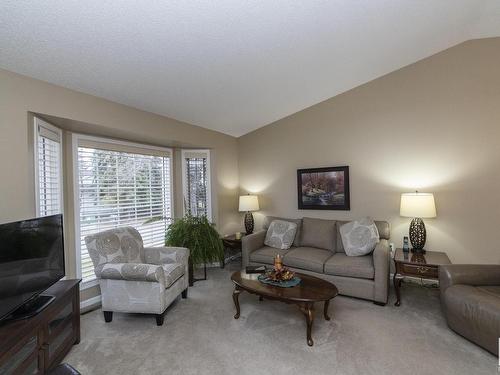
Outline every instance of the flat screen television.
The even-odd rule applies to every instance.
[[[0,225],[0,320],[12,319],[16,312],[24,308],[25,312],[33,311],[38,312],[50,302],[50,296],[43,302],[34,302],[43,300],[40,295],[65,275],[64,256],[63,221],[61,214]]]

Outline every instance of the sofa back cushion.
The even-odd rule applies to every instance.
[[[384,239],[389,240],[390,238],[390,224],[385,221],[374,221],[378,231],[380,239]],[[340,252],[345,253],[340,232],[340,227],[344,224],[348,223],[350,221],[337,221],[336,224],[336,252]]]
[[[264,221],[263,225],[263,229],[267,231],[272,221],[277,220],[279,220],[291,222],[296,224],[297,226],[295,237],[292,246],[297,247],[301,246],[300,244],[300,240],[302,224],[302,219],[294,219],[284,218],[273,216],[267,216]]]
[[[300,242],[302,246],[328,250],[334,252],[336,247],[336,238],[337,234],[336,227],[336,220],[330,220],[311,218],[304,217],[302,223],[302,234]]]
[[[131,227],[122,227],[101,232],[91,235],[85,237],[88,252],[95,267],[96,271],[100,271],[99,266],[108,263],[144,263],[144,253],[142,237],[137,230]]]

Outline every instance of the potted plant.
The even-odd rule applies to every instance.
[[[214,225],[205,216],[197,217],[188,214],[187,216],[175,220],[168,228],[166,235],[165,242],[166,246],[186,247],[190,250],[189,267],[189,284],[191,287],[196,280],[194,277],[194,266],[200,265],[204,265],[205,278],[201,280],[206,279],[206,264],[221,260],[224,254],[224,250],[222,241]]]

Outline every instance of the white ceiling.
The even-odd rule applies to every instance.
[[[111,0],[0,0],[0,67],[49,82],[232,135],[239,136],[468,39],[500,35],[500,0],[482,0],[244,0],[193,1],[185,0],[155,1]]]

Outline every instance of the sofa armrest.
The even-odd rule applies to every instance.
[[[486,285],[500,285],[500,265],[489,265],[467,264],[452,264],[450,265],[443,265],[439,267],[439,275],[440,289],[442,294],[450,286],[456,284],[462,284],[475,286]]]
[[[145,259],[146,263],[157,265],[176,263],[179,263],[187,265],[190,252],[189,253],[189,249],[182,247],[145,247],[144,250]]]
[[[139,281],[156,282],[165,284],[165,278],[163,268],[159,265],[140,263],[105,263],[101,270],[100,277],[102,279],[122,280],[129,281]]]
[[[375,248],[373,252],[373,261],[375,273],[374,278],[374,301],[378,303],[386,304],[388,300],[389,283],[390,263],[390,250],[388,240],[384,239],[381,239]]]
[[[261,230],[252,234],[242,237],[242,262],[244,268],[249,264],[249,257],[252,252],[264,246],[264,242],[267,231],[265,230]]]

